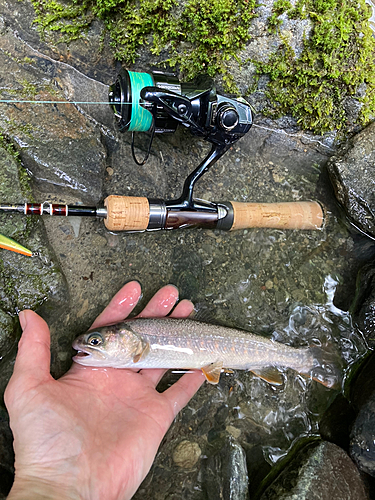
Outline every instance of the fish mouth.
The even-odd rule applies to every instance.
[[[85,361],[90,359],[89,358],[91,357],[91,353],[85,352],[86,351],[77,350],[77,353],[74,355],[72,359],[76,362],[80,364],[85,364]]]
[[[74,357],[84,357],[91,356],[91,354],[84,351],[82,351],[78,350]]]

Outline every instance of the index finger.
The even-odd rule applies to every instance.
[[[163,317],[169,314],[173,308],[178,299],[179,295],[178,289],[173,285],[169,284],[161,288],[151,299],[144,309],[139,315],[138,317],[142,317],[146,318],[149,317],[153,318],[158,317]]]
[[[103,311],[95,320],[91,328],[95,328],[112,324],[122,321],[130,314],[138,302],[141,295],[141,287],[139,283],[135,281],[131,281],[123,286],[111,300],[107,307]]]

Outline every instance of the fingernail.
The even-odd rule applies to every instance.
[[[21,326],[22,330],[25,330],[27,323],[27,316],[25,311],[20,311],[18,317],[19,315],[19,319]]]

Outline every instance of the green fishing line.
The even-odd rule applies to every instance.
[[[154,86],[154,82],[151,74],[145,73],[134,72],[128,71],[131,84],[132,101],[131,116],[129,131],[140,131],[145,132],[150,130],[153,118],[151,113],[140,105],[139,98],[140,100],[140,93],[143,88],[149,86]]]

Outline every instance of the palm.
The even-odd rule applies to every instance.
[[[150,468],[160,442],[177,412],[190,398],[202,382],[202,376],[198,374],[182,377],[179,382],[163,393],[159,393],[154,389],[163,374],[164,370],[144,370],[138,373],[130,370],[102,369],[96,370],[74,364],[68,373],[59,380],[55,380],[47,373],[37,380],[30,374],[26,383],[19,377],[11,381],[6,398],[15,439],[16,469],[33,476],[38,475],[44,479],[57,470],[56,482],[63,485],[68,479],[73,481],[81,498],[127,499],[131,497]],[[120,312],[116,304],[116,296],[106,310],[97,320],[95,326],[122,319],[129,313],[126,309]],[[169,312],[176,298],[171,295],[170,304],[161,311],[156,302],[151,302],[142,315],[163,315]],[[191,303],[184,301],[178,305],[173,315],[186,316],[192,308]],[[33,430],[30,436],[31,425]]]

